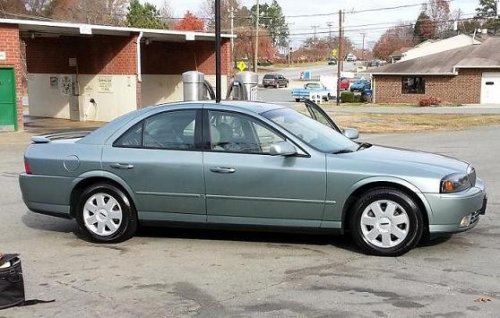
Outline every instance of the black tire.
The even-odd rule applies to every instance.
[[[404,254],[417,245],[422,236],[424,228],[423,212],[419,210],[418,205],[405,193],[399,190],[392,188],[376,188],[363,194],[353,206],[350,222],[350,228],[353,239],[358,246],[365,252],[369,254],[381,256],[398,256]],[[396,205],[397,206],[391,216],[385,217],[387,210],[383,211],[384,218],[378,218],[374,215],[374,220],[378,220],[374,226],[362,224],[362,219],[364,212],[368,211],[364,217],[368,219],[372,218],[370,213],[374,214],[369,206],[373,204],[383,207],[385,202]],[[392,234],[392,232],[396,233],[397,229],[393,230],[393,226],[397,222],[394,218],[405,214],[407,217],[405,223],[398,224],[397,226],[405,235],[403,240]],[[382,247],[384,238],[382,234],[389,238],[387,242],[394,245],[387,247]],[[372,229],[377,231],[371,236],[375,236],[371,241],[363,231],[371,233]],[[385,210],[389,207],[388,203],[385,207]]]
[[[137,213],[130,200],[124,192],[114,185],[107,183],[99,183],[90,186],[81,193],[80,199],[76,205],[75,215],[81,233],[92,242],[103,243],[115,243],[124,241],[132,237],[136,232],[138,224]],[[107,203],[111,203],[113,198],[115,205],[110,209],[115,211],[119,208],[121,212],[121,220],[118,227],[111,233],[101,235],[92,231],[88,228],[100,223],[96,220],[95,225],[86,225],[85,218],[87,213],[85,207],[86,202],[92,198],[91,204],[96,201],[96,208],[99,211],[89,212],[96,217],[101,217],[112,222],[116,225],[116,219],[107,216],[101,216],[98,212],[102,210],[106,213],[106,208],[99,209],[99,204],[97,201],[99,197],[103,198],[103,202]],[[102,227],[104,231],[111,229],[107,224]],[[87,219],[90,219],[89,215],[87,215]],[[109,201],[105,201],[107,197]]]
[[[295,98],[296,103],[297,102],[300,102],[300,98]]]

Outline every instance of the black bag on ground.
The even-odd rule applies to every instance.
[[[2,258],[0,254],[0,310],[3,309],[15,306],[24,306],[33,305],[39,303],[53,302],[55,300],[45,301],[36,299],[32,300],[26,300],[25,297],[24,283],[22,269],[21,260],[18,254],[5,254]]]
[[[22,270],[21,261],[18,254],[5,254],[1,260],[1,263],[6,264],[10,264],[10,266],[4,268],[0,268],[0,309],[21,305],[25,300],[24,284]]]

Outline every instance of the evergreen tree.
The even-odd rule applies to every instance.
[[[131,0],[128,8],[128,12],[126,17],[127,25],[133,27],[144,28],[159,29],[163,29],[167,28],[166,23],[162,20],[160,12],[155,5],[145,2],[143,6],[138,0]]]
[[[281,7],[276,0],[273,0],[270,6],[266,3],[259,6],[259,25],[267,30],[271,38],[274,45],[277,46],[287,47],[288,43],[289,29],[282,11]],[[251,9],[254,18],[256,14],[256,4]]]

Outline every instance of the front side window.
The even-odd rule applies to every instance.
[[[402,77],[402,93],[405,94],[425,94],[425,79],[422,77]]]
[[[283,138],[259,122],[247,116],[235,113],[214,111],[209,111],[210,131],[210,149],[216,151],[248,153],[268,154],[271,144],[285,140]]]
[[[142,121],[131,128],[116,141],[114,145],[120,147],[148,148],[159,149],[182,150],[190,150],[195,148],[195,136],[196,110],[184,110],[178,111],[166,112],[154,115]]]
[[[287,108],[283,108],[265,112],[263,116],[274,122],[298,138],[303,142],[320,151],[327,153],[334,153],[347,150],[354,151],[357,149],[358,145],[346,137],[330,127],[324,125],[309,117]]]

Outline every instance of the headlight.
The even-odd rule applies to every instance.
[[[442,179],[440,189],[442,193],[450,193],[463,191],[471,187],[471,181],[469,177],[469,175],[459,173],[455,173],[447,176]]]

